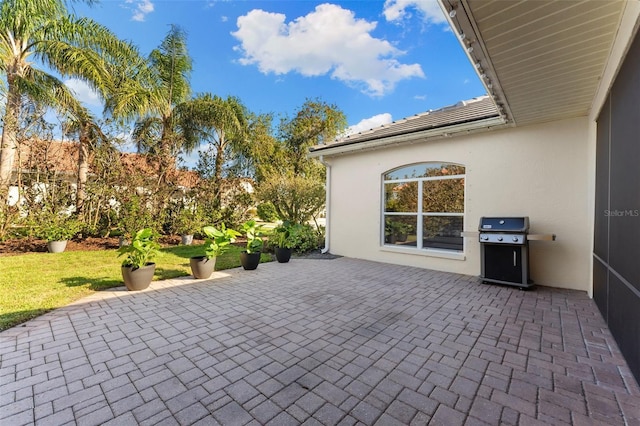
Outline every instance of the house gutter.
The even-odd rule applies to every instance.
[[[330,205],[331,197],[331,165],[324,160],[324,156],[320,155],[319,159],[320,163],[324,165],[326,169],[326,173],[325,192],[326,192],[325,207],[326,214],[325,215],[325,243],[324,247],[321,251],[322,255],[329,252],[330,230],[330,213],[331,203]]]
[[[410,133],[384,137],[361,141],[356,140],[325,145],[312,148],[307,157],[313,158],[348,153],[385,147],[402,144],[414,143],[419,140],[444,138],[460,134],[468,134],[473,132],[484,131],[497,127],[503,127],[508,124],[503,117],[497,116],[488,118],[459,124],[450,126],[440,127]]]

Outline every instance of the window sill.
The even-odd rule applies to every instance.
[[[405,248],[398,247],[394,247],[389,245],[384,245],[379,247],[381,251],[414,255],[447,259],[464,261],[467,258],[463,252],[457,252],[445,250],[429,249]]]

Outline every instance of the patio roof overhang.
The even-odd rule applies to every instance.
[[[452,27],[483,82],[488,93],[492,95],[497,105],[514,124],[519,126],[589,115],[610,57],[625,11],[637,6],[625,0],[588,1],[539,0],[535,1],[468,0],[439,0]]]
[[[597,1],[593,0],[579,1],[547,0],[506,2],[502,0],[439,0],[449,22],[495,105],[499,118],[487,119],[483,117],[474,122],[442,124],[435,128],[398,135],[377,129],[312,148],[309,157],[316,157],[377,148],[385,146],[446,137],[462,132],[467,133],[509,126],[520,126],[591,115],[601,104],[595,97],[604,97],[617,70],[617,61],[611,61],[615,50],[626,50],[627,45],[614,49],[618,37],[625,44],[626,38],[619,35],[621,24],[631,22],[632,31],[638,31],[640,3],[621,0]]]

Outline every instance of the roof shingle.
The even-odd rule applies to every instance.
[[[405,135],[421,131],[447,127],[492,118],[500,117],[500,113],[490,96],[481,96],[470,100],[462,101],[457,104],[418,114],[366,131],[346,136],[328,144],[314,147],[312,151],[344,145],[348,145],[400,135]]]

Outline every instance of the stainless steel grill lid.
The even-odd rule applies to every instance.
[[[498,232],[521,233],[526,233],[529,228],[529,217],[481,217],[478,230],[481,232]]]

